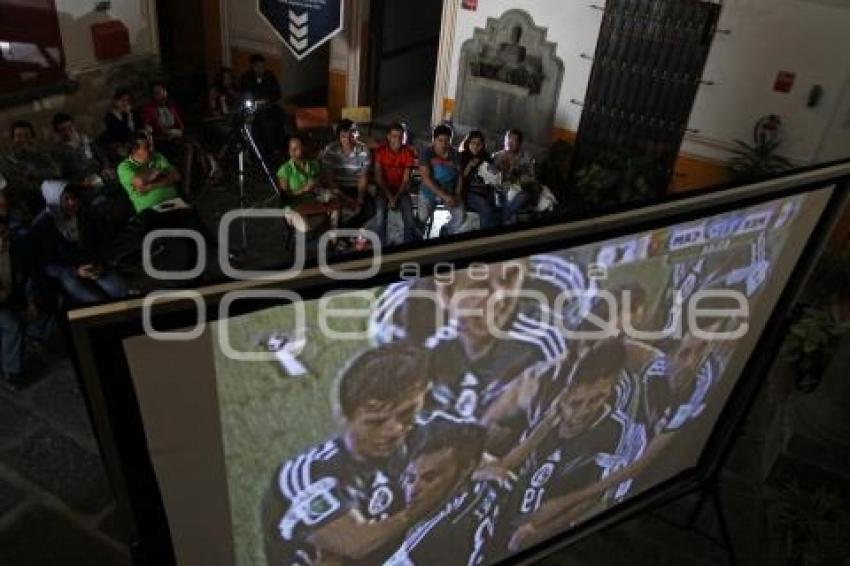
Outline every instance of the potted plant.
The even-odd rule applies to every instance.
[[[783,143],[781,136],[781,119],[775,115],[770,115],[759,120],[755,127],[753,135],[753,143],[749,144],[740,140],[734,140],[737,148],[732,152],[734,156],[729,165],[733,181],[737,183],[747,183],[777,175],[793,167],[792,161],[777,154]]]
[[[658,160],[652,156],[635,154],[624,151],[603,153],[597,156],[593,163],[578,170],[575,174],[572,188],[580,206],[590,210],[595,210],[627,204],[637,203],[655,198],[665,191],[666,187],[654,186],[653,180],[664,177],[663,171],[659,171]]]
[[[812,492],[804,489],[796,483],[791,483],[782,489],[778,497],[777,522],[780,529],[786,557],[790,566],[828,566],[844,564],[844,560],[850,553],[850,545],[846,537],[847,521],[846,514],[842,512],[843,504],[841,496],[822,488]]]
[[[798,390],[805,392],[812,392],[816,390],[841,338],[850,330],[850,324],[839,321],[829,309],[822,306],[810,305],[802,305],[797,312],[783,347],[785,360],[791,364],[795,374],[795,380]]]

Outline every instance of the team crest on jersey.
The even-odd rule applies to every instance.
[[[531,482],[531,486],[536,489],[538,489],[546,485],[553,475],[555,468],[555,464],[551,462],[547,462],[533,475]]]
[[[296,526],[300,521],[309,527],[320,523],[332,515],[341,508],[341,501],[334,495],[333,490],[338,482],[332,478],[325,478],[311,485],[299,494],[279,524],[279,530],[284,540],[292,540]]]
[[[373,516],[377,516],[382,514],[392,505],[394,497],[392,491],[388,486],[384,485],[375,490],[369,503],[368,511]]]
[[[457,413],[464,418],[469,418],[474,416],[478,402],[478,396],[474,390],[464,390],[458,398],[455,408]]]

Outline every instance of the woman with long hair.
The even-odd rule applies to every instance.
[[[488,167],[492,165],[492,156],[487,152],[485,136],[481,131],[473,130],[466,137],[461,145],[460,151],[464,190],[466,197],[467,208],[479,215],[482,229],[495,228],[501,226],[501,215],[497,205],[495,188],[487,183],[481,174],[481,167]]]

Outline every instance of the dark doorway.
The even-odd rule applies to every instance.
[[[214,76],[221,63],[221,33],[219,19],[219,2],[215,0],[156,0],[157,18],[162,66],[171,83],[172,93],[184,103],[201,99],[208,83]]]
[[[376,0],[371,3],[368,96],[368,103],[372,106],[376,125],[386,125],[396,120],[406,121],[414,132],[426,131],[430,125],[438,56],[443,0],[421,0],[417,2],[400,2],[396,0]]]
[[[722,5],[702,0],[608,0],[606,7],[579,130],[573,166],[574,176],[593,180],[594,199],[603,203],[622,203],[663,194],[670,183],[715,32]]]

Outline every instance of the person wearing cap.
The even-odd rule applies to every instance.
[[[337,195],[345,210],[349,211],[350,217],[345,224],[352,228],[361,228],[375,215],[376,209],[374,201],[369,194],[369,172],[371,164],[371,154],[366,145],[357,140],[357,132],[355,124],[350,120],[344,119],[336,126],[337,140],[328,145],[321,154],[321,162],[325,185]]]
[[[123,279],[116,273],[106,268],[106,245],[108,240],[103,237],[101,224],[83,203],[81,197],[84,187],[63,182],[46,182],[41,189],[48,207],[36,218],[33,225],[31,237],[37,262],[47,279],[56,280],[73,303],[84,304],[125,297],[128,291]]]

